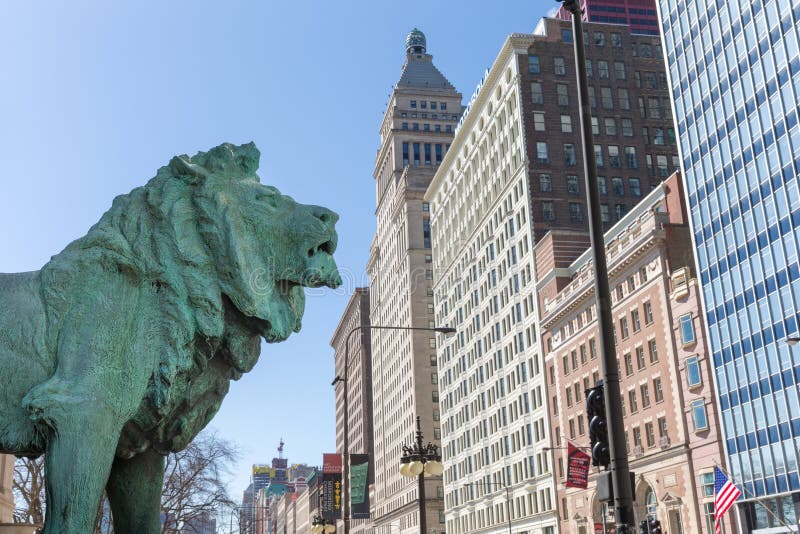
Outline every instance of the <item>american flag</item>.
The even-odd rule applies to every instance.
[[[721,528],[720,524],[722,517],[734,503],[741,493],[741,492],[726,476],[718,467],[715,467],[714,473],[715,477],[714,492],[715,496],[714,505],[714,524],[716,534],[721,534]]]

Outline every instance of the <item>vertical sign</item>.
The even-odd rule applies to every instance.
[[[351,517],[354,519],[366,519],[370,518],[370,509],[368,483],[369,479],[369,456],[366,454],[350,454],[350,485]]]
[[[322,491],[322,514],[325,519],[333,521],[341,518],[342,502],[341,496],[342,488],[342,458],[341,454],[335,453],[323,453],[323,460]]]
[[[591,457],[576,447],[570,442],[568,442],[568,450],[566,487],[586,489],[588,485],[588,479]]]

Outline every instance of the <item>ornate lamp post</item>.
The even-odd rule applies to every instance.
[[[343,400],[343,477],[342,491],[343,505],[343,534],[349,534],[350,524],[350,491],[349,468],[349,415],[348,396],[349,391],[348,374],[350,355],[349,349],[351,337],[357,332],[362,332],[366,330],[394,330],[417,331],[427,331],[448,334],[456,333],[456,328],[446,327],[408,327],[388,325],[376,325],[362,324],[351,329],[346,338],[343,376],[336,375],[331,384],[334,388],[338,382],[344,383]],[[419,416],[418,419],[418,429],[419,427]]]
[[[423,446],[423,435],[421,429],[420,417],[418,415],[416,419],[417,426],[416,441],[410,445],[403,445],[403,454],[400,460],[400,474],[410,478],[418,477],[418,483],[420,524],[420,534],[427,534],[426,520],[424,475],[440,476],[444,470],[438,446],[430,442]]]

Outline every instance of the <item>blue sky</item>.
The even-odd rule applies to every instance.
[[[342,289],[309,295],[302,331],[281,344],[265,346],[257,369],[234,384],[212,426],[241,447],[243,457],[229,484],[234,496],[240,497],[252,463],[270,461],[282,436],[289,461],[321,464],[321,453],[334,450],[333,371],[330,339],[352,287],[368,283],[363,273],[374,228],[375,193],[372,173],[380,120],[404,60],[404,36],[415,26],[424,32],[437,66],[467,99],[486,68],[491,65],[508,33],[531,31],[538,20],[558,4],[543,0],[510,0],[497,4],[474,0],[439,0],[398,2],[297,0],[293,2],[172,0],[126,2],[5,0],[0,17],[0,185],[0,273],[35,270],[96,222],[114,197],[146,182],[173,154],[192,154],[224,142],[255,142],[262,152],[260,178],[301,202],[325,205],[340,214],[337,260],[346,283]]]

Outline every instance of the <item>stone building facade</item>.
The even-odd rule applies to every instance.
[[[631,470],[636,473],[634,493],[636,519],[657,518],[669,534],[713,534],[713,468],[724,463],[719,418],[714,398],[713,369],[702,324],[704,320],[694,268],[686,208],[680,177],[677,173],[657,187],[606,234],[609,284],[612,292],[613,316],[627,447]],[[544,348],[553,441],[553,458],[561,531],[587,534],[605,522],[608,529],[613,528],[613,515],[604,514],[595,492],[595,472],[590,475],[589,490],[565,488],[567,442],[586,448],[590,442],[584,392],[602,376],[594,294],[594,273],[589,249],[565,266],[576,239],[575,232],[554,230],[534,248],[541,301],[541,331]],[[734,532],[730,524],[723,531]]]
[[[344,311],[330,343],[334,350],[334,362],[336,375],[345,378],[348,382],[348,415],[349,453],[359,453],[368,454],[372,464],[374,457],[372,420],[373,416],[371,346],[371,332],[368,328],[356,329],[362,325],[369,325],[369,288],[356,288]],[[336,423],[336,449],[339,453],[344,450],[344,384],[337,386],[335,395]],[[371,532],[372,528],[371,519],[353,519],[350,523],[350,533],[355,534]],[[367,481],[368,486],[374,484],[374,465],[370,465],[370,477]],[[345,361],[347,357],[348,368],[345,374]],[[348,349],[348,335],[350,337]]]
[[[375,169],[377,231],[370,252],[367,269],[370,279],[370,324],[412,327],[433,327],[432,258],[428,206],[422,196],[450,146],[454,129],[462,113],[461,95],[433,64],[431,55],[427,54],[425,36],[417,29],[406,38],[406,59],[400,78],[392,92],[380,129],[381,143],[376,155]],[[416,416],[420,416],[425,439],[438,444],[440,438],[436,358],[436,339],[430,331],[371,330],[374,452],[375,473],[372,512],[374,529],[388,533],[392,529],[403,531],[418,529],[419,522],[417,484],[411,484],[398,473],[403,444],[414,442]],[[442,477],[426,478],[426,515],[429,534],[442,534]]]
[[[437,347],[445,477],[445,507],[448,533],[508,531],[508,527],[533,534],[549,534],[558,530],[557,503],[549,449],[552,445],[543,357],[538,329],[537,267],[531,251],[554,228],[575,234],[572,243],[560,245],[570,262],[588,246],[586,206],[571,25],[561,20],[543,19],[533,34],[511,34],[470,101],[453,143],[425,197],[431,204],[434,257],[434,289],[437,324],[455,326],[460,332]],[[587,56],[592,66],[589,78],[593,93],[598,170],[602,171],[604,218],[608,229],[666,177],[677,159],[662,60],[657,58],[658,38],[631,34],[626,26],[587,23]],[[657,144],[650,135],[658,132]]]

